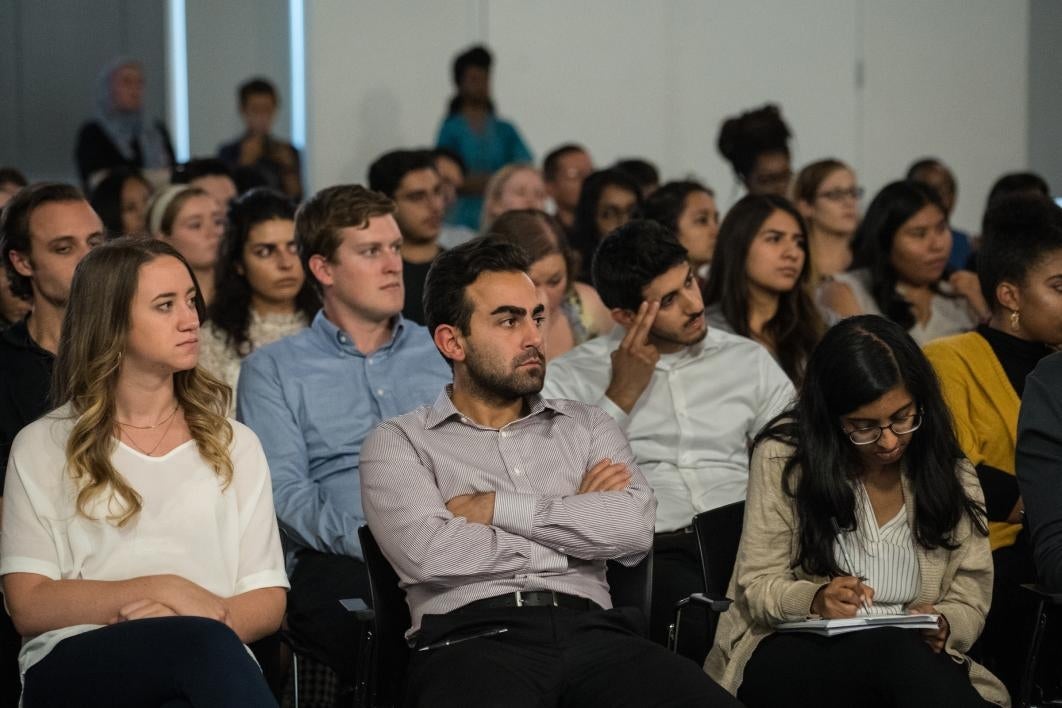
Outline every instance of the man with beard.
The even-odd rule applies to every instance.
[[[413,622],[408,636],[414,644],[406,705],[458,706],[625,705],[737,705],[695,665],[640,637],[635,628],[644,621],[636,609],[612,609],[604,562],[612,558],[630,567],[643,559],[651,546],[655,501],[617,424],[596,406],[540,397],[545,365],[541,327],[546,311],[526,271],[529,264],[522,251],[509,244],[477,239],[440,254],[428,275],[425,291],[426,316],[437,348],[453,366],[453,381],[433,403],[379,425],[362,448],[362,498],[368,524],[404,586]]]
[[[685,251],[669,228],[653,222],[637,219],[614,231],[599,246],[593,262],[593,282],[618,325],[609,336],[592,339],[550,363],[544,395],[596,404],[609,413],[624,432],[658,499],[654,553],[654,577],[651,634],[656,641],[665,642],[675,602],[691,593],[704,591],[699,555],[690,521],[697,513],[745,499],[748,470],[748,444],[765,424],[785,408],[795,393],[789,379],[763,347],[749,339],[707,328],[702,296]],[[697,633],[685,633],[690,643],[681,648],[684,654],[702,661],[709,647]]]

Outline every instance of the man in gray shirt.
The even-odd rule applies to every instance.
[[[432,404],[381,424],[366,440],[361,457],[362,499],[368,523],[406,591],[412,618],[409,637],[418,648],[411,663],[407,705],[632,705],[739,705],[695,665],[644,639],[637,631],[646,621],[635,608],[612,609],[604,562],[612,558],[630,567],[644,558],[652,542],[656,500],[613,418],[591,405],[540,397],[545,367],[541,326],[546,312],[527,273],[527,257],[515,246],[477,239],[440,255],[428,275],[425,292],[426,316],[437,347],[454,368],[454,380]],[[455,689],[454,676],[475,676]]]

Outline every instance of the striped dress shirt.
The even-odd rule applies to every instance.
[[[631,566],[645,557],[652,544],[656,502],[652,490],[638,468],[626,439],[612,418],[596,407],[567,400],[546,400],[537,395],[527,397],[527,415],[498,429],[482,426],[461,414],[451,402],[449,385],[434,403],[380,424],[364,443],[361,455],[362,499],[367,522],[405,590],[412,617],[411,635],[418,629],[423,614],[442,614],[477,600],[518,591],[550,590],[588,598],[604,608],[612,607],[604,572],[606,558]],[[626,465],[632,476],[629,486],[623,491],[576,494],[586,471],[605,457]],[[473,523],[452,514],[444,504],[456,496],[485,491],[496,492],[492,525]]]
[[[851,573],[867,578],[866,583],[874,590],[873,604],[869,607],[869,615],[904,614],[907,606],[917,599],[921,585],[921,576],[912,532],[908,522],[906,505],[891,519],[879,526],[869,497],[862,483],[857,482],[853,485],[856,499],[856,529],[850,532],[842,532],[835,543],[835,558],[837,563]],[[853,567],[847,568],[849,560]]]

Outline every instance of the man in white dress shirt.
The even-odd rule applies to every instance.
[[[629,439],[638,464],[655,491],[658,501],[655,541],[652,634],[655,640],[665,641],[675,602],[691,593],[704,591],[697,545],[689,525],[697,513],[745,499],[749,442],[770,419],[786,408],[795,392],[788,378],[765,348],[749,339],[707,328],[702,296],[685,251],[669,228],[638,219],[613,232],[600,244],[593,263],[594,284],[618,325],[610,335],[588,341],[549,364],[543,394],[552,398],[567,398],[598,405],[617,421]],[[683,648],[683,653],[702,660],[708,648],[704,638]]]

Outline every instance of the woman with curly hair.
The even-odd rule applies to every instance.
[[[268,188],[255,188],[234,201],[229,211],[228,226],[220,247],[215,280],[216,295],[208,310],[209,322],[201,332],[201,366],[235,390],[242,361],[251,351],[307,327],[319,307],[319,300],[305,273],[297,252],[294,236],[294,205],[284,194]]]
[[[121,238],[94,249],[80,264],[74,277],[54,371],[53,390],[59,408],[23,429],[12,446],[5,489],[0,564],[5,601],[24,643],[19,657],[25,706],[140,706],[145,705],[276,706],[259,668],[244,645],[277,631],[284,611],[287,582],[274,511],[268,467],[258,439],[251,430],[227,418],[229,389],[197,367],[198,335],[204,305],[191,268],[172,246],[156,240]]]

